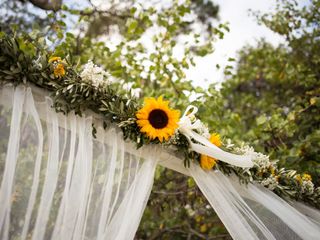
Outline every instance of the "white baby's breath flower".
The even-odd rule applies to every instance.
[[[232,139],[227,138],[229,139],[226,139],[225,147],[227,148],[227,149],[235,147],[234,146],[234,145],[231,140]]]
[[[278,185],[278,181],[276,177],[275,176],[271,176],[267,178],[262,181],[261,184],[271,190],[274,190]]]
[[[261,153],[255,152],[254,148],[247,145],[244,145],[244,146],[236,148],[235,149],[235,150],[237,153],[246,155],[251,156],[251,158],[256,166],[261,170],[262,170],[266,169],[270,167],[271,163],[268,156]]]
[[[269,158],[270,157],[261,153],[255,153],[254,157],[253,158],[253,162],[261,169],[265,169],[269,168],[271,164]]]
[[[301,191],[302,193],[313,194],[314,190],[314,183],[313,185],[312,181],[308,180],[309,181],[302,181],[301,187]]]
[[[92,83],[92,85],[97,87],[100,85],[109,83],[108,78],[108,74],[100,67],[96,65],[90,60],[89,60],[87,64],[84,65],[84,69],[83,70],[80,74],[80,78],[81,77],[83,81]]]

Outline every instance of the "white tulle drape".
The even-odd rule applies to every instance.
[[[100,126],[98,117],[80,117],[71,113],[66,116],[57,113],[51,108],[52,102],[43,91],[37,92],[37,88],[5,86],[0,91],[0,239],[31,239],[35,240],[46,239],[133,239],[151,190],[155,168],[158,164],[193,177],[200,188],[234,239],[246,240],[257,239],[320,239],[320,211],[301,203],[285,201],[264,187],[252,184],[239,184],[237,177],[227,176],[218,171],[204,171],[195,163],[188,169],[184,167],[181,159],[169,151],[161,148],[145,147],[137,151],[133,145],[123,141],[121,133],[114,127],[110,127],[106,130],[99,126],[96,139],[92,137],[92,122]]]
[[[313,240],[320,239],[320,213],[318,210],[308,207],[301,203],[293,203],[290,205],[285,201],[269,190],[259,185],[249,184],[248,185],[240,184],[236,177],[228,177],[217,171],[205,172],[197,166],[193,165],[190,169],[189,172],[216,212],[233,238],[242,240],[279,239],[308,239]],[[301,206],[298,209],[297,205]]]
[[[155,168],[157,164],[157,156],[156,149],[135,150],[134,146],[124,142],[122,137],[116,128],[110,127],[107,131],[99,127],[96,139],[92,137],[92,125],[93,119],[89,117],[80,117],[71,113],[66,116],[56,113],[52,106],[52,100],[43,94],[32,93],[31,88],[23,87],[5,87],[0,90],[0,189],[0,239],[64,239],[133,239],[141,218],[151,190]]]

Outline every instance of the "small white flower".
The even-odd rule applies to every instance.
[[[267,178],[262,181],[261,184],[271,190],[273,190],[278,186],[278,182],[276,177],[272,176],[271,176]]]
[[[232,139],[226,139],[226,141],[225,145],[227,149],[235,147],[234,146],[234,145],[231,140]]]
[[[254,148],[247,145],[240,147],[234,149],[238,153],[246,155],[251,156],[252,159],[254,163],[260,170],[264,170],[270,167],[271,163],[272,164],[269,159],[269,156],[265,155],[261,153],[255,152]]]
[[[314,191],[314,183],[313,185],[312,181],[308,180],[309,181],[303,181],[301,185],[301,192],[303,193],[312,194]]]
[[[270,157],[261,153],[255,153],[253,160],[254,163],[261,169],[265,169],[269,168],[271,164],[269,158]]]
[[[94,86],[98,87],[99,85],[107,83],[108,85],[109,81],[107,79],[108,74],[100,67],[94,64],[93,63],[90,59],[87,64],[84,65],[84,69],[83,70],[80,74],[81,79],[86,82],[91,82],[93,86]]]

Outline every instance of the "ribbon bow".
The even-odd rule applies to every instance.
[[[193,105],[189,105],[185,111],[179,122],[179,132],[186,136],[190,144],[191,149],[197,152],[220,160],[233,165],[244,168],[253,167],[253,163],[250,156],[242,155],[238,155],[234,154],[224,151],[212,143],[207,139],[194,131],[196,129],[203,126],[201,121],[196,119],[195,115],[199,109]],[[201,144],[192,142],[191,139],[193,139]]]

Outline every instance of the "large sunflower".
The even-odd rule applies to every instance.
[[[178,123],[180,115],[180,112],[169,108],[169,101],[164,101],[161,96],[157,99],[153,98],[146,98],[144,101],[144,107],[139,110],[136,114],[138,126],[141,128],[140,131],[145,133],[150,139],[158,138],[161,143],[164,140],[168,140],[175,132],[176,128],[178,127]]]

